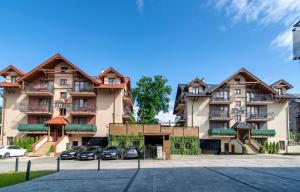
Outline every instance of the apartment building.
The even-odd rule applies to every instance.
[[[289,100],[297,97],[286,92],[293,87],[284,80],[280,80],[269,86],[246,69],[242,68],[219,84],[207,84],[201,79],[197,78],[187,84],[179,84],[178,86],[174,110],[177,124],[184,126],[199,126],[199,132],[200,146],[203,153],[254,153],[258,152],[259,146],[259,141],[279,142],[280,148],[280,152],[285,152],[288,144],[289,118]]]
[[[0,87],[3,88],[3,113],[1,137],[1,145],[11,144],[14,137],[35,136],[42,136],[38,146],[33,146],[35,151],[44,144],[55,145],[58,152],[66,148],[66,145],[105,144],[109,133],[109,123],[125,123],[131,121],[131,115],[133,108],[131,93],[130,79],[124,76],[112,68],[99,72],[99,75],[95,77],[87,74],[58,53],[27,73],[25,73],[13,66],[9,66],[0,72],[0,75],[5,78],[5,81],[0,83]]]

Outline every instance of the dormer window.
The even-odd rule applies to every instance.
[[[108,84],[111,85],[116,85],[116,78],[108,78]]]
[[[280,88],[276,88],[275,91],[280,95],[282,95],[282,89]]]
[[[17,78],[17,76],[12,76],[11,78],[11,82],[14,83],[16,82]]]
[[[68,67],[61,67],[61,72],[63,72],[63,73],[67,71],[68,69]]]
[[[192,92],[195,94],[199,94],[200,92],[200,91],[199,87],[193,87]]]

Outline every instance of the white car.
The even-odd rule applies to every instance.
[[[14,156],[24,156],[26,152],[26,150],[17,146],[11,145],[10,146],[6,146],[2,147],[0,145],[0,157],[4,158],[8,158]]]

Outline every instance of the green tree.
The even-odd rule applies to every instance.
[[[169,108],[170,96],[172,90],[170,86],[166,85],[167,81],[168,82],[166,78],[162,76],[158,75],[152,78],[143,76],[137,83],[137,87],[133,89],[133,96],[135,100],[137,103],[138,110],[137,115],[139,118],[140,123],[156,123],[158,119],[155,119],[155,116],[161,111],[165,113],[168,112]]]

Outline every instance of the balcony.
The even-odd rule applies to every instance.
[[[89,87],[78,88],[74,88],[70,93],[71,96],[76,97],[96,97],[96,94],[94,88],[91,86],[87,86]]]
[[[208,130],[208,135],[213,136],[219,136],[234,137],[236,134],[236,130],[232,129],[217,128],[213,128]]]
[[[223,104],[221,105],[227,104],[225,105],[232,103],[233,101],[231,98],[227,97],[219,97],[213,96],[212,98],[211,96],[210,104]]]
[[[261,113],[257,114],[247,114],[246,119],[248,121],[268,121],[274,119],[275,114],[273,113]]]
[[[126,105],[133,106],[133,103],[132,98],[129,94],[125,94],[123,97],[123,101]]]
[[[44,106],[34,106],[33,104],[33,106],[29,104],[30,105],[26,105],[22,104],[20,106],[20,111],[26,114],[31,115],[52,115],[53,111],[52,112],[52,107]]]
[[[71,112],[70,113],[71,115],[76,116],[92,116],[96,115],[96,106],[86,106],[84,107],[74,106]]]
[[[256,129],[252,129],[251,131],[251,135],[254,137],[272,137],[276,135],[276,134],[275,130],[264,130]]]
[[[229,121],[231,118],[229,114],[229,112],[217,111],[211,111],[209,116],[210,118],[210,120],[217,121]]]
[[[247,101],[247,105],[258,105],[271,104],[273,103],[272,99],[269,95],[265,94],[256,94],[253,96],[247,96],[246,103]]]
[[[185,115],[181,116],[176,116],[175,121],[177,123],[185,123],[187,120],[187,116]]]
[[[53,95],[53,87],[51,86],[44,86],[46,87],[38,86],[35,87],[31,86],[26,86],[23,90],[22,92],[28,95],[29,96],[45,96],[52,97]]]
[[[186,99],[181,99],[176,106],[175,111],[181,111],[186,105]]]

